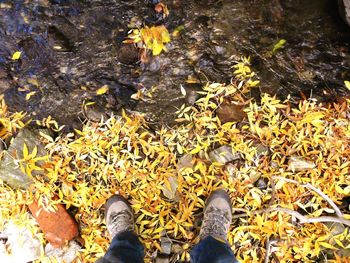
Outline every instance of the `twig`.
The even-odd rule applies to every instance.
[[[270,249],[271,247],[269,238],[267,238],[266,245],[266,250],[265,254],[264,263],[268,263],[269,261],[270,253]]]
[[[272,206],[275,200],[275,184],[273,180],[270,181],[272,191],[271,192],[271,198],[269,202],[269,206]]]
[[[291,183],[296,184],[309,189],[315,192],[320,196],[325,199],[334,210],[338,217],[342,218],[343,216],[342,212],[340,210],[334,202],[325,194],[320,190],[309,183],[305,184],[302,184],[295,180],[290,179],[278,176],[272,176],[272,179],[276,179]]]
[[[253,211],[249,213],[245,213],[234,215],[233,214],[233,218],[235,218],[248,217],[249,215],[256,214],[267,213],[276,211],[281,212],[283,212],[295,217],[299,220],[301,224],[310,223],[323,223],[327,222],[340,223],[350,227],[350,220],[348,220],[342,217],[323,216],[319,217],[311,217],[309,218],[304,216],[298,212],[293,210],[281,207],[273,207],[275,208],[270,208],[258,210]]]
[[[272,245],[276,243],[277,242],[276,240],[272,240],[272,241],[268,238],[267,237],[266,246],[266,250],[264,259],[264,263],[269,263],[269,261],[271,250]]]
[[[313,217],[309,218],[304,216],[298,212],[290,209],[279,207],[275,207],[277,208],[271,208],[268,210],[273,211],[277,211],[286,213],[295,217],[299,220],[301,224],[308,223],[326,223],[324,222],[340,223],[346,225],[350,227],[350,220],[345,219],[342,217],[323,216],[317,217]]]
[[[232,208],[232,212],[234,213],[235,212],[244,212],[245,214],[246,210],[242,208]]]

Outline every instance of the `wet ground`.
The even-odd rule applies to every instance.
[[[171,124],[174,118],[172,114],[186,100],[180,92],[180,83],[188,90],[189,95],[201,85],[185,83],[190,78],[204,82],[208,81],[229,82],[232,75],[231,67],[242,55],[251,56],[253,65],[262,82],[260,89],[253,92],[254,97],[260,92],[267,92],[283,98],[290,94],[296,97],[313,96],[320,100],[329,101],[348,95],[342,81],[350,79],[350,31],[340,20],[334,0],[189,0],[166,0],[171,15],[164,19],[154,11],[153,1],[141,0],[124,1],[110,0],[84,0],[79,1],[59,0],[0,0],[0,92],[4,94],[11,111],[28,111],[33,118],[41,119],[50,115],[60,123],[72,127],[79,126],[82,120],[99,112],[116,112],[123,107],[145,113],[151,122]],[[139,55],[137,50],[122,43],[131,27],[129,26],[165,24],[170,33],[180,26],[184,29],[178,37],[174,37],[168,47],[168,51],[144,64],[138,61]],[[132,101],[130,95],[143,88],[151,91],[152,98],[146,96],[143,101]],[[95,100],[94,111],[86,113],[82,108],[82,103]],[[103,85],[109,85],[108,93],[97,97],[95,91]],[[282,39],[286,40],[285,46],[273,54],[273,47]],[[21,59],[17,61],[10,60],[14,51],[22,51]],[[28,93],[34,94],[28,99]]]

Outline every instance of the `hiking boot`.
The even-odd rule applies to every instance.
[[[207,198],[206,205],[204,211],[204,216],[202,224],[199,235],[200,239],[203,239],[208,236],[211,236],[222,241],[227,241],[227,236],[232,219],[232,210],[230,198],[227,192],[223,190],[217,190],[212,192],[208,199]]]
[[[105,213],[106,223],[107,229],[112,239],[118,234],[122,232],[129,231],[134,231],[134,217],[132,209],[130,205],[126,199],[120,195],[112,195],[107,201],[105,205]]]

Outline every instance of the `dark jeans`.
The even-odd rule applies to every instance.
[[[107,252],[103,258],[98,260],[96,263],[143,263],[144,254],[144,250],[143,246],[136,235],[132,232],[123,232],[114,237],[110,246]],[[221,242],[210,236],[200,241],[193,249],[190,253],[191,257],[191,263],[238,263],[230,247],[225,243]]]

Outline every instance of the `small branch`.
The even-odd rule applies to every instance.
[[[267,237],[266,246],[266,250],[264,259],[264,263],[269,263],[269,261],[271,254],[270,256],[271,252],[271,247],[277,242],[276,240],[272,240],[272,241],[268,238]]]
[[[269,206],[272,206],[275,200],[275,184],[273,180],[270,181],[272,191],[271,192],[271,198],[269,202]]]
[[[309,218],[304,216],[298,212],[293,210],[281,207],[273,207],[275,208],[271,208],[256,210],[249,213],[245,213],[234,215],[233,214],[233,218],[236,218],[247,217],[251,215],[264,213],[275,212],[273,211],[283,212],[292,216],[293,216],[299,220],[301,224],[310,223],[324,223],[329,222],[336,223],[340,223],[350,227],[350,220],[348,220],[342,217],[323,216],[319,217],[311,217]]]
[[[266,250],[265,254],[264,263],[268,263],[269,262],[270,252],[271,247],[269,237],[266,242]]]
[[[302,184],[295,180],[290,179],[278,176],[272,176],[272,179],[275,180],[275,179],[280,180],[291,183],[296,184],[309,189],[315,192],[329,203],[329,204],[334,210],[338,217],[342,218],[343,216],[342,212],[340,210],[335,203],[331,200],[329,196],[328,196],[320,190],[309,183],[305,184]]]
[[[298,212],[296,211],[285,208],[279,207],[275,207],[277,208],[271,208],[268,210],[272,211],[276,211],[283,212],[295,217],[299,220],[301,224],[308,223],[327,223],[325,222],[340,223],[346,225],[349,227],[350,227],[350,220],[345,219],[341,217],[323,216],[317,217],[313,217],[309,218],[304,216]]]
[[[235,212],[241,212],[245,213],[247,211],[245,209],[241,208],[232,208],[232,212],[234,213]]]

